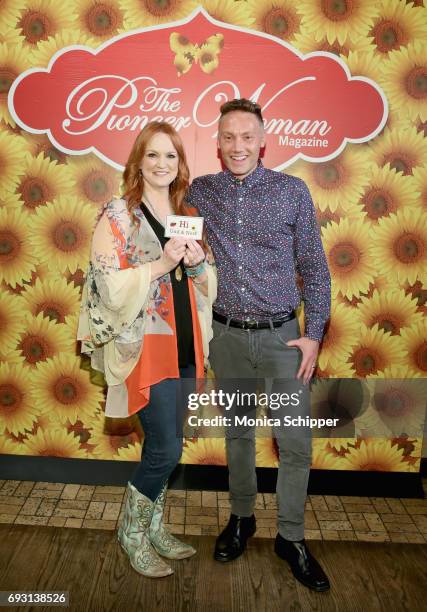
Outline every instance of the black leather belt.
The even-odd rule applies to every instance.
[[[228,324],[232,327],[243,329],[270,329],[271,327],[277,328],[281,326],[285,323],[295,318],[295,313],[294,311],[287,315],[286,315],[277,319],[258,320],[249,319],[245,320],[231,319]],[[228,321],[228,317],[222,315],[214,311],[213,312],[213,319],[226,325]]]

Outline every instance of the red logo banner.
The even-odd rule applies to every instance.
[[[286,43],[269,35],[218,22],[199,8],[186,20],[127,33],[110,40],[95,50],[80,46],[68,47],[55,54],[47,69],[29,69],[16,79],[9,93],[9,111],[20,126],[33,133],[47,133],[55,146],[69,154],[95,153],[114,168],[122,169],[137,133],[151,120],[165,120],[179,131],[184,142],[193,176],[217,171],[221,168],[215,154],[217,124],[220,104],[236,97],[247,97],[259,103],[263,110],[267,139],[265,165],[279,170],[289,165],[299,157],[312,162],[326,161],[338,155],[348,142],[366,142],[378,134],[387,119],[387,102],[379,86],[365,77],[351,76],[344,62],[328,53],[318,52],[304,56]]]

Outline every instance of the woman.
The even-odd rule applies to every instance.
[[[170,559],[182,559],[194,554],[196,550],[167,533],[162,520],[168,478],[180,459],[182,451],[182,438],[177,435],[176,406],[178,377],[203,378],[211,330],[211,305],[215,295],[215,279],[202,248],[196,241],[179,237],[164,238],[164,228],[167,214],[187,214],[183,201],[188,186],[189,172],[182,143],[176,131],[166,123],[154,122],[143,129],[136,139],[124,171],[124,197],[108,203],[102,212],[94,232],[89,268],[84,289],[78,337],[82,340],[82,352],[90,354],[93,368],[103,371],[108,385],[106,416],[123,417],[137,413],[144,430],[143,457],[128,487],[124,518],[117,536],[134,569],[145,576],[156,577],[171,575],[172,569],[160,556]]]

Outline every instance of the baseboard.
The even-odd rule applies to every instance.
[[[10,480],[58,482],[70,484],[110,485],[123,486],[130,479],[137,464],[133,462],[121,461],[93,460],[30,456],[0,455],[0,478]],[[423,459],[420,473],[374,472],[365,472],[326,470],[311,470],[308,489],[310,494],[385,497],[424,498],[422,476],[427,474],[427,460]],[[205,490],[228,491],[228,469],[223,466],[189,465],[179,464],[170,479],[169,486],[173,489]],[[270,493],[275,491],[277,472],[276,468],[257,468],[258,486],[260,492]]]

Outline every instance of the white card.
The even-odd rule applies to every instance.
[[[175,236],[186,237],[198,240],[202,240],[203,225],[204,217],[185,216],[171,215],[166,217],[165,237],[170,237]]]

